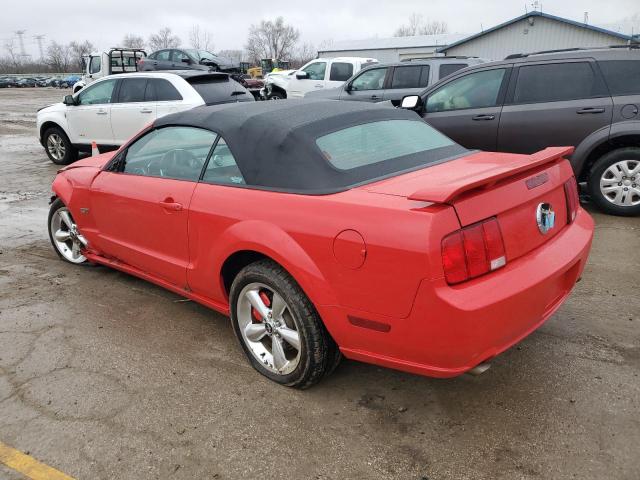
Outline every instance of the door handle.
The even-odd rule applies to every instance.
[[[597,107],[585,107],[587,108],[583,108],[576,111],[577,114],[594,114],[603,113],[605,112],[605,108]]]
[[[376,95],[372,95],[371,94],[370,99],[375,100],[381,99],[382,98]]]
[[[107,115],[108,112],[105,110],[99,110],[95,113],[98,115]]]
[[[140,113],[153,113],[153,110],[145,108],[142,108],[140,111]]]
[[[169,198],[159,202],[160,206],[165,209],[170,211],[174,211],[176,212],[181,211],[183,207],[181,203],[174,202],[173,199]]]
[[[315,84],[314,87],[317,88],[322,88],[325,86],[322,84]]]
[[[480,114],[473,117],[472,116],[472,120],[477,121],[488,121],[493,120],[495,119],[495,115],[487,114]]]

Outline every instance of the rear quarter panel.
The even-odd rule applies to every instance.
[[[223,302],[228,301],[220,276],[221,265],[235,250],[255,250],[273,258],[292,274],[316,306],[337,305],[379,315],[403,318],[409,315],[417,289],[422,279],[443,277],[439,242],[443,235],[460,227],[451,207],[430,207],[424,202],[414,202],[398,196],[373,194],[356,189],[334,195],[306,196],[204,184],[198,184],[190,206],[190,249],[192,253],[189,283],[193,291]],[[334,239],[343,230],[357,230],[366,243],[366,258],[362,267],[354,269],[339,262],[334,255]]]

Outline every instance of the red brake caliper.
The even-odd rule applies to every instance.
[[[259,295],[265,305],[265,306],[270,307],[270,301],[267,295],[264,291],[259,291]],[[262,322],[262,318],[259,312],[253,307],[252,308],[252,315],[254,319],[258,322]]]

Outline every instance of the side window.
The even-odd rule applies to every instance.
[[[422,70],[422,66],[400,66],[395,68],[392,81],[391,88],[393,89],[416,88],[420,87],[420,81]]]
[[[353,74],[353,64],[349,63],[339,62],[335,62],[331,63],[330,76],[329,80],[334,81],[345,81],[349,79]]]
[[[593,70],[589,62],[574,62],[572,63],[562,63],[526,66],[520,66],[518,73],[513,102],[521,104],[528,103],[550,102],[594,97],[596,84]]]
[[[78,97],[78,104],[82,105],[107,104],[111,103],[112,95],[117,80],[114,79],[97,82],[81,90]]]
[[[172,50],[171,60],[174,62],[179,63],[184,61],[185,63],[189,61],[190,61],[190,57],[184,52],[180,50]]]
[[[451,81],[439,88],[428,97],[426,108],[427,112],[436,112],[472,108],[479,108],[495,106],[506,69],[492,69],[468,74]]]
[[[145,102],[145,92],[148,82],[147,78],[126,78],[121,80],[117,103]]]
[[[429,86],[430,72],[430,65],[426,65],[422,67],[422,69],[420,81],[420,87],[423,88]]]
[[[145,101],[178,101],[184,99],[173,85],[168,80],[152,78],[148,80],[145,95]]]
[[[462,63],[452,63],[450,64],[441,64],[439,68],[439,80],[459,70],[468,66],[468,64]]]
[[[202,179],[203,182],[221,184],[227,184],[236,185],[245,184],[245,181],[237,165],[236,161],[224,139],[220,138],[212,154]]]
[[[326,68],[326,62],[314,62],[303,69],[304,72],[308,73],[310,80],[324,80]]]
[[[640,60],[623,60],[619,61],[600,61],[599,64],[610,91],[611,95],[615,96],[630,95],[635,95],[640,94]]]
[[[383,88],[386,74],[388,68],[377,68],[368,70],[364,72],[351,82],[351,88],[358,91],[365,90],[378,90]]]
[[[123,172],[130,174],[194,181],[198,180],[217,134],[201,128],[176,126],[162,128],[151,131],[129,146],[125,158]]]
[[[170,52],[172,52],[169,50],[164,50],[157,52],[155,55],[155,59],[161,61],[169,61]]]
[[[155,52],[153,53],[148,55],[147,58],[150,59],[151,59],[155,60],[156,58],[157,52]]]
[[[99,56],[92,56],[90,62],[90,68],[89,73],[92,74],[99,73],[101,69],[101,57]]]

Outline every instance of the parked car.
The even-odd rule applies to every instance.
[[[11,88],[16,86],[16,79],[13,77],[6,76],[8,77],[1,77],[0,80],[0,88]]]
[[[264,86],[260,91],[261,98],[265,100],[275,100],[286,99],[287,97],[286,89],[289,82],[292,77],[296,72],[296,70],[280,70],[280,71],[268,73],[264,78]]]
[[[19,88],[32,88],[37,86],[37,82],[35,78],[31,77],[23,77],[16,80],[15,86]]]
[[[309,62],[297,71],[290,79],[286,87],[286,98],[302,98],[307,92],[321,89],[338,87],[363,68],[378,62],[375,58],[351,57],[339,57],[337,58],[322,58],[313,60]]]
[[[76,75],[69,75],[58,82],[58,88],[73,88],[73,93],[77,93],[80,89],[84,87],[83,77]],[[98,77],[101,78],[103,77]]]
[[[434,57],[429,59],[414,60],[385,64],[378,64],[364,68],[353,76],[340,86],[335,88],[315,90],[307,92],[304,96],[316,99],[321,98],[339,100],[377,102],[390,100],[393,105],[398,106],[404,96],[418,94],[430,85],[463,68],[485,62],[487,61],[476,57]]]
[[[101,78],[73,95],[66,95],[63,102],[40,109],[37,113],[37,129],[40,141],[51,160],[57,164],[67,164],[75,160],[79,151],[90,151],[92,142],[96,142],[99,148],[106,150],[122,145],[127,139],[154,120],[170,113],[187,110],[200,105],[210,105],[222,103],[254,101],[253,96],[241,85],[222,73],[210,73],[195,71],[179,71],[175,72],[144,72],[114,75]]]
[[[254,97],[257,100],[261,99],[260,91],[264,86],[264,82],[260,79],[255,78],[248,74],[230,74],[231,77],[239,83],[243,85]]]
[[[78,77],[73,81],[66,79],[62,82],[73,88],[73,94],[77,92],[97,79],[117,73],[132,73],[138,71],[138,62],[145,57],[146,53],[143,49],[115,47],[105,51],[96,51],[82,57],[83,68],[82,77]]]
[[[203,107],[157,119],[116,152],[87,158],[61,170],[54,181],[48,228],[52,246],[62,259],[73,264],[98,263],[135,275],[230,316],[233,328],[247,359],[257,371],[279,384],[303,388],[318,382],[338,365],[340,356],[428,376],[445,377],[486,370],[486,362],[536,329],[561,306],[585,267],[594,229],[593,220],[580,206],[571,166],[564,158],[572,148],[550,148],[532,155],[469,151],[436,131],[412,112],[367,103],[324,101],[292,101]]]
[[[551,145],[575,146],[571,161],[577,180],[585,183],[591,199],[602,211],[617,215],[639,215],[640,209],[640,49],[627,47],[619,48],[610,48],[543,52],[510,56],[503,61],[481,64],[460,71],[421,93],[418,97],[408,98],[407,105],[416,109],[426,121],[465,147],[490,151],[531,153]]]
[[[185,69],[211,71],[218,71],[240,73],[240,65],[228,58],[220,56],[206,50],[188,49],[164,49],[151,53],[148,57],[141,59],[138,66],[141,71],[176,70]]]

